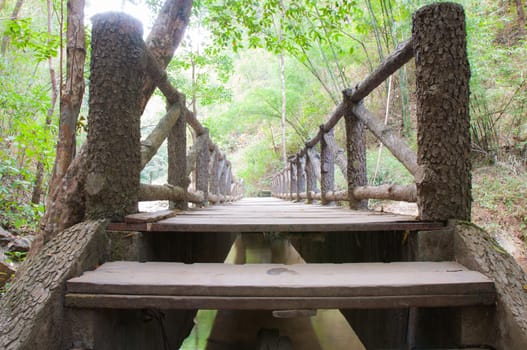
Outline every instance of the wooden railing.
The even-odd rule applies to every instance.
[[[185,105],[185,96],[181,93],[168,81],[166,72],[160,68],[152,54],[144,47],[147,63],[146,71],[154,81],[167,100],[168,111],[151,133],[141,144],[141,164],[143,168],[155,154],[162,143],[167,139],[169,148],[168,159],[169,164],[168,173],[168,184],[161,186],[141,184],[139,200],[170,200],[175,202],[177,206],[184,209],[187,205],[186,201],[201,205],[208,203],[219,203],[237,200],[243,196],[243,185],[233,176],[231,163],[223,152],[210,139],[208,129],[204,127],[190,110]],[[195,131],[195,141],[187,153],[186,144],[186,128],[187,124]],[[189,184],[189,178],[193,171],[195,183]],[[193,191],[187,189],[191,185]]]
[[[323,205],[336,201],[348,201],[353,210],[367,207],[367,199],[383,199],[405,201],[418,203],[420,218],[424,220],[470,219],[470,184],[471,180],[469,155],[470,145],[468,102],[469,91],[468,84],[470,74],[466,52],[466,36],[464,10],[461,6],[449,3],[439,3],[422,8],[414,14],[413,21],[412,37],[401,45],[365,79],[356,86],[343,92],[343,99],[325,124],[321,125],[317,134],[296,154],[289,157],[287,166],[273,177],[271,185],[272,194],[277,197],[310,203],[314,200],[320,200]],[[379,118],[366,108],[362,100],[413,57],[416,57],[417,137],[418,150],[417,154]],[[405,185],[367,186],[365,155],[366,136],[365,128],[371,131],[414,177],[416,183]],[[347,159],[346,174],[348,190],[344,191],[334,191],[334,163],[337,149],[333,134],[334,127],[344,116],[345,122]],[[320,155],[315,149],[320,143]]]
[[[90,87],[90,107],[87,155],[86,202],[86,217],[91,218],[108,218],[120,221],[124,215],[136,212],[138,201],[169,200],[172,207],[186,209],[189,201],[199,205],[237,200],[243,195],[243,185],[233,177],[232,167],[225,154],[211,141],[208,131],[185,106],[185,97],[168,80],[166,72],[160,66],[143,41],[141,23],[127,16],[114,12],[94,17]],[[143,96],[143,85],[148,75],[167,99],[167,112],[147,138],[140,142],[141,101],[151,95]],[[164,185],[141,184],[139,178],[140,172],[156,153],[165,139],[168,145],[168,183]],[[186,127],[188,123],[195,132],[195,142],[187,153]],[[189,191],[190,176],[193,171],[195,182]]]

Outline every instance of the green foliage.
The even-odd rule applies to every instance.
[[[239,165],[237,175],[245,180],[245,196],[255,196],[260,190],[269,188],[270,179],[267,175],[273,170],[279,167],[280,161],[273,149],[269,147],[268,141],[264,138],[261,139],[245,147],[242,157],[242,161]]]
[[[9,262],[16,263],[20,263],[24,261],[27,257],[28,252],[23,252],[16,251],[12,252],[5,252],[4,254],[6,257],[6,261]]]
[[[5,228],[14,232],[25,232],[35,230],[43,213],[43,205],[38,205],[32,204],[25,198],[31,191],[33,180],[33,174],[23,167],[18,166],[16,160],[0,151],[0,225]]]
[[[384,149],[381,154],[380,166],[375,179],[372,177],[374,177],[378,154],[378,148],[376,148],[367,150],[367,165],[368,183],[371,185],[394,184],[408,185],[414,182],[413,176],[408,171],[388,150]]]
[[[35,30],[32,25],[33,19],[28,17],[29,18],[13,19],[6,20],[5,29],[3,35],[8,37],[12,45],[17,49],[25,51],[27,50],[31,50],[37,62],[40,62],[46,60],[50,57],[56,57],[58,52],[59,44],[59,35],[51,35],[46,31]]]
[[[31,204],[31,194],[34,186],[38,162],[44,165],[44,183],[46,183],[53,164],[56,138],[56,123],[48,124],[46,119],[51,118],[55,122],[53,116],[48,117],[50,107],[50,89],[49,67],[42,62],[57,56],[60,41],[58,32],[51,34],[46,31],[45,3],[30,4],[35,14],[42,12],[45,16],[23,17],[1,21],[1,34],[7,43],[5,52],[0,59],[0,210],[0,224],[10,230],[20,233],[35,231],[43,211],[43,204]]]

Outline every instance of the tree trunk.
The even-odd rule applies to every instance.
[[[466,49],[465,15],[462,6],[450,3],[437,3],[420,9],[413,16],[413,33],[416,62],[416,83],[418,134],[418,164],[424,168],[423,178],[417,179],[417,187],[419,212],[421,220],[440,220],[453,219],[470,220],[471,202],[470,126],[469,111],[469,83],[470,71]]]
[[[215,195],[219,194],[219,159],[221,155],[216,147],[212,152],[209,165],[209,195],[211,194]]]
[[[305,166],[305,162],[304,157],[297,156],[296,159],[297,182],[297,188],[296,195],[297,193],[297,198],[300,199],[300,193],[306,191],[306,179]]]
[[[208,144],[209,142],[208,130],[207,132],[203,134],[196,137],[194,143],[191,147],[187,153],[186,160],[186,176],[188,177],[193,171],[197,171],[197,163],[198,157],[202,154],[205,149],[208,154],[209,152]]]
[[[331,149],[328,145],[327,139],[333,137],[334,129],[331,129],[330,131],[322,135],[321,142],[320,141],[321,147],[321,201],[323,205],[332,204],[332,201],[325,197],[327,193],[334,190],[334,156]],[[323,127],[321,125],[321,130]]]
[[[524,9],[523,0],[515,0],[515,3],[517,11],[517,15],[518,25],[522,33],[525,33],[525,28],[526,22]]]
[[[49,187],[49,192],[52,193],[66,172],[75,155],[76,145],[76,127],[85,89],[84,71],[86,52],[86,43],[84,25],[84,0],[69,0],[67,3],[67,21],[68,25],[66,35],[67,39],[66,60],[66,78],[60,101],[60,109],[59,132],[58,141],[56,149],[56,157],[51,181]]]
[[[281,131],[282,153],[282,159],[285,167],[288,163],[287,158],[286,129],[286,109],[287,105],[286,94],[286,88],[285,65],[285,57],[283,48],[280,54],[280,69],[281,91]],[[278,27],[279,31],[279,43],[283,42],[283,30],[282,26],[284,22],[285,18],[285,10],[284,1],[280,0],[280,10],[281,22]]]
[[[105,224],[103,221],[87,221],[63,231],[49,242],[49,251],[41,251],[23,264],[24,274],[17,273],[17,277],[7,292],[0,300],[0,348],[4,350],[37,349],[70,349],[72,344],[63,344],[64,338],[63,330],[65,319],[64,294],[67,279],[80,275],[83,271],[95,269],[101,262],[107,249]]]
[[[85,211],[85,198],[84,187],[85,179],[86,147],[83,147],[68,169],[64,177],[52,192],[41,225],[42,229],[38,239],[41,243],[32,245],[32,255],[50,239],[60,231],[82,221]],[[165,57],[169,51],[173,53],[179,44],[190,15],[191,0],[168,0],[165,4],[153,27],[148,39],[150,52],[157,57]],[[143,87],[143,93],[140,106],[142,112],[147,102],[154,90],[152,78],[147,77]],[[162,68],[167,66],[169,59],[161,59]],[[178,15],[171,16],[170,13]]]
[[[318,193],[317,182],[317,173],[320,173],[320,159],[313,147],[309,147],[306,151],[305,159],[306,159],[305,165],[306,181],[306,191],[309,195],[311,192]],[[307,204],[311,204],[313,202],[313,198],[308,195],[307,200]]]
[[[208,196],[209,188],[208,189],[210,175],[209,170],[209,166],[211,153],[209,149],[208,144],[210,140],[209,137],[208,130],[202,135],[198,136],[197,141],[198,143],[199,138],[205,138],[205,143],[204,145],[197,155],[195,171],[196,177],[196,190],[204,192],[204,200],[206,205]]]
[[[18,19],[19,13],[24,2],[24,0],[17,0],[11,16],[11,19]],[[5,56],[7,49],[8,44],[9,46],[9,37],[8,35],[4,35],[2,42],[0,51],[2,54],[2,56]]]
[[[187,190],[189,183],[186,168],[186,119],[184,114],[176,122],[169,133],[167,142],[168,152],[168,184],[181,187],[185,191]],[[186,200],[183,199],[175,202],[171,200],[170,204],[170,208],[177,208],[185,211],[188,208]]]
[[[290,178],[289,185],[290,186],[288,190],[289,193],[292,200],[293,199],[294,201],[297,191],[297,176],[296,163],[294,159],[293,160],[289,160],[288,164],[289,168],[288,170],[288,174]]]
[[[89,114],[87,173],[85,188],[86,192],[86,216],[90,219],[110,218],[112,220],[122,220],[126,214],[137,212],[137,206],[141,165],[140,142],[140,97],[146,70],[145,52],[140,49],[142,41],[142,23],[127,15],[114,13],[100,14],[92,18],[93,23],[91,52]]]
[[[56,75],[55,70],[53,65],[53,61],[52,57],[48,57],[48,67],[50,76],[51,92],[50,107],[48,110],[45,123],[48,129],[51,125],[53,116],[58,95],[58,91]],[[32,195],[31,202],[34,204],[39,204],[40,202],[43,190],[42,185],[43,184],[44,172],[45,171],[44,166],[43,160],[39,160],[37,164],[37,168],[35,182]],[[47,0],[47,25],[48,33],[51,37],[52,31],[52,0]]]
[[[347,114],[345,118],[347,153],[347,180],[349,199],[349,204],[351,209],[367,209],[368,205],[368,201],[355,198],[354,193],[354,189],[359,186],[363,186],[367,185],[366,160],[366,128],[364,123],[353,115]]]
[[[189,20],[193,1],[191,0],[167,0],[162,8],[146,41],[146,45],[157,61],[161,68],[165,69],[172,58],[176,49],[179,45],[182,39]],[[143,111],[148,101],[156,88],[156,84],[151,77],[147,76],[143,88],[141,100],[141,112]]]

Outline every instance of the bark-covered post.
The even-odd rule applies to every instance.
[[[141,162],[140,147],[140,120],[141,112],[139,100],[145,76],[146,62],[144,55],[142,39],[142,24],[130,16],[118,13],[105,13],[93,17],[89,107],[89,128],[87,146],[88,150],[86,167],[87,175],[85,188],[86,194],[86,216],[90,219],[109,218],[113,220],[120,220],[127,214],[137,212],[137,207],[140,179]]]
[[[470,70],[467,58],[465,16],[462,6],[452,3],[436,3],[419,9],[413,16],[413,35],[416,69],[416,83],[418,135],[418,164],[424,169],[421,179],[416,177],[419,213],[421,220],[440,220],[453,219],[470,220],[471,206],[471,174],[470,151],[469,86]]]
[[[209,170],[209,193],[216,195],[218,194],[218,174],[219,156],[219,152],[215,146],[210,157]]]
[[[230,196],[231,194],[232,173],[232,166],[230,161],[227,161],[226,163],[225,176],[224,181],[225,191],[225,195]]]
[[[289,175],[290,179],[289,186],[290,199],[294,201],[295,199],[296,201],[297,185],[297,177],[296,166],[296,162],[295,160],[296,156],[293,156],[288,159],[289,164]]]
[[[281,194],[281,198],[284,199],[289,189],[288,182],[288,178],[286,169],[283,169],[280,174],[281,178],[281,191],[280,189]]]
[[[206,206],[208,197],[209,175],[210,152],[208,144],[210,143],[208,129],[205,129],[205,138],[206,136],[205,146],[201,150],[197,156],[196,163],[196,168],[195,172],[196,180],[196,191],[202,191],[204,195],[204,201]]]
[[[285,199],[290,199],[291,197],[290,189],[291,187],[291,175],[290,166],[288,166],[285,170],[284,168],[284,172],[286,183],[286,189],[284,193],[285,193]]]
[[[368,205],[368,200],[357,200],[352,193],[355,187],[367,185],[366,158],[366,129],[364,123],[350,113],[345,114],[346,141],[347,161],[347,176],[348,194],[350,209],[367,209]]]
[[[168,184],[181,187],[186,194],[189,183],[186,171],[186,118],[182,115],[176,122],[169,134],[167,139],[168,155]],[[185,199],[180,201],[170,202],[170,208],[176,208],[184,210],[188,209],[188,203]]]
[[[218,162],[217,179],[217,183],[218,195],[222,196],[225,195],[224,186],[224,178],[225,174],[224,174],[226,166],[226,156],[223,152],[219,154]]]
[[[301,193],[306,191],[306,187],[305,166],[305,161],[303,156],[297,155],[296,159],[297,181],[297,198],[299,202],[301,199]]]
[[[312,204],[314,200],[311,193],[317,193],[318,191],[317,185],[316,168],[318,161],[316,158],[316,153],[313,147],[306,147],[305,167],[306,179],[306,204]]]
[[[327,199],[326,196],[327,193],[334,190],[334,155],[326,140],[326,137],[333,137],[334,130],[332,129],[327,132],[328,133],[323,133],[320,143],[321,147],[321,203],[324,205],[333,204],[333,202]],[[321,130],[324,130],[324,126],[320,125]]]

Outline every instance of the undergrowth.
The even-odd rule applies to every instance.
[[[498,230],[506,230],[527,244],[527,175],[524,168],[515,165],[510,163],[499,163],[494,166],[484,167],[475,169],[473,173],[473,205],[472,214],[474,222],[491,232],[499,234]]]

